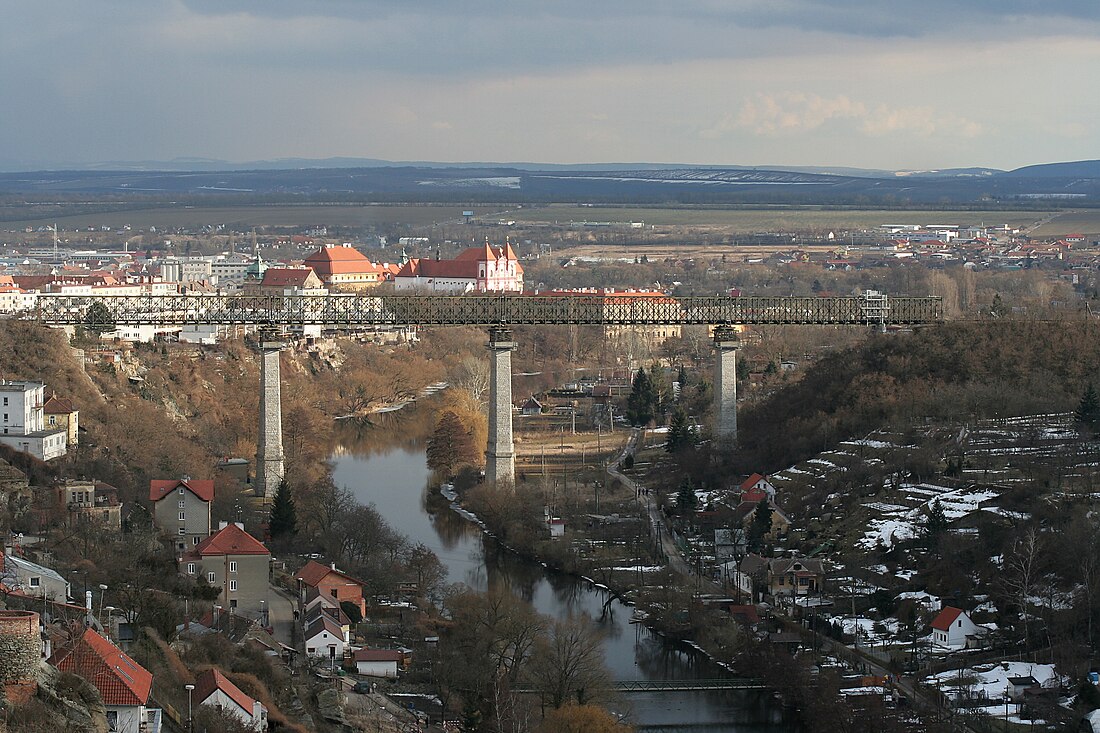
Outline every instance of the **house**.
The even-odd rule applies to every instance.
[[[223,524],[219,531],[204,540],[181,557],[179,561],[181,572],[193,578],[203,577],[208,584],[220,589],[219,602],[224,606],[250,618],[260,618],[265,611],[269,593],[269,581],[270,553],[262,543],[250,535],[237,523]]]
[[[237,718],[247,727],[256,731],[266,731],[268,727],[267,719],[268,711],[263,704],[244,693],[217,669],[211,668],[202,672],[197,676],[193,693],[194,704],[212,706]]]
[[[151,480],[149,498],[153,505],[154,523],[165,533],[172,536],[178,553],[182,553],[196,546],[211,534],[211,505],[215,492],[213,480],[198,480],[185,477],[178,480]]]
[[[303,620],[303,627],[308,627],[313,624],[316,620],[322,616],[326,616],[333,620],[340,628],[345,638],[350,640],[351,625],[351,621],[347,614],[337,606],[330,605],[327,601],[309,606],[308,605],[302,616]],[[323,599],[323,596],[318,596],[317,599]]]
[[[770,503],[774,503],[774,499],[776,492],[776,488],[770,482],[767,477],[758,473],[754,473],[740,484],[741,502],[750,502],[758,504],[761,501],[768,499]]]
[[[67,433],[67,445],[74,446],[78,444],[79,434],[79,412],[71,399],[61,398],[55,393],[43,404],[43,411],[46,429],[64,428]]]
[[[326,614],[321,614],[309,625],[305,627],[303,635],[307,654],[313,656],[333,660],[333,664],[337,664],[336,660],[342,661],[345,649],[350,642],[350,638],[339,625],[338,623]]]
[[[403,264],[393,278],[396,291],[421,290],[433,292],[456,293],[481,292],[520,292],[523,288],[523,270],[514,251],[507,241],[503,247],[493,247],[486,241],[484,245],[467,249],[451,260],[415,258]]]
[[[0,380],[0,442],[20,451],[26,452],[44,462],[63,456],[67,451],[68,427],[47,427],[44,410],[45,385],[41,382]]]
[[[1006,679],[1012,690],[1006,691],[1010,699],[1015,700],[1019,700],[1024,697],[1027,692],[1041,687],[1041,683],[1032,675],[1024,676],[1010,676]]]
[[[527,399],[521,406],[521,415],[526,416],[537,416],[542,414],[543,405],[533,396]]]
[[[74,641],[57,649],[47,662],[62,672],[68,672],[85,678],[98,690],[105,706],[108,730],[119,733],[161,733],[161,710],[147,706],[152,685],[152,675],[112,643],[89,627]]]
[[[110,529],[121,530],[121,504],[118,498],[118,488],[105,483],[90,481],[66,480],[57,487],[59,503],[68,509],[68,525],[73,526],[76,522],[92,520]]]
[[[322,595],[335,600],[337,604],[349,602],[358,607],[361,617],[366,615],[366,605],[363,595],[364,583],[336,569],[335,564],[325,565],[311,560],[294,576],[298,586],[300,603],[305,604],[316,595]]]
[[[956,649],[971,648],[977,646],[978,639],[988,633],[988,629],[973,622],[965,611],[947,605],[936,617],[932,622],[932,639],[934,644],[947,648]]]
[[[820,593],[823,589],[825,573],[822,561],[818,559],[802,558],[778,558],[768,561],[768,582],[769,592],[774,596],[804,596],[810,594]]]
[[[396,650],[387,650],[362,648],[355,651],[353,658],[355,663],[357,672],[362,675],[392,679],[397,677],[399,665],[404,663],[404,654]]]
[[[3,565],[0,569],[0,582],[9,589],[21,592],[24,596],[43,598],[58,602],[66,603],[71,593],[70,584],[62,576],[52,569],[14,555],[10,551],[3,556]]]

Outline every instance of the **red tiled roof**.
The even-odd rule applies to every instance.
[[[86,679],[98,689],[105,704],[111,706],[133,706],[144,705],[148,699],[152,682],[152,675],[113,644],[91,629],[86,629],[83,635],[72,645],[57,651],[50,660],[51,664],[61,671],[70,672]]]
[[[215,691],[220,690],[238,705],[251,717],[253,713],[255,700],[243,692],[217,669],[211,668],[200,673],[196,679],[194,692],[196,703],[202,705]]]
[[[361,648],[354,653],[354,661],[358,662],[362,661],[365,662],[388,661],[401,662],[403,658],[403,654],[395,650],[381,650],[377,649]]]
[[[213,501],[214,495],[214,480],[203,480],[188,479],[184,480],[150,480],[150,501],[156,502],[173,492],[182,485],[201,499],[208,502]]]
[[[948,631],[957,618],[964,612],[960,609],[948,606],[944,608],[932,622],[932,627],[937,630],[942,631]]]
[[[66,414],[74,412],[75,408],[71,399],[64,398],[60,398],[53,394],[44,404],[43,407],[45,414]]]
[[[766,477],[758,473],[754,473],[741,484],[740,487],[742,491],[746,491],[752,488],[754,484],[755,484]]]
[[[305,287],[307,279],[314,271],[307,268],[270,268],[265,271],[261,285],[267,287]]]
[[[304,265],[313,269],[322,279],[333,274],[343,274],[378,271],[377,269],[364,255],[354,248],[341,246],[339,247],[325,247],[307,257],[304,261]]]
[[[316,588],[324,578],[331,574],[335,574],[362,587],[362,582],[346,574],[327,565],[312,560],[302,567],[294,577],[302,582],[305,586]]]
[[[266,555],[270,554],[267,548],[258,540],[254,538],[235,524],[229,524],[194,547],[187,555],[192,556],[251,555]]]

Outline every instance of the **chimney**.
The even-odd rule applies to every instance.
[[[336,569],[336,564],[335,562],[331,562],[330,565],[331,570],[335,571]]]

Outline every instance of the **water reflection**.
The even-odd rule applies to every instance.
[[[431,409],[419,403],[395,412],[373,416],[370,421],[346,421],[338,428],[332,457],[334,481],[352,491],[360,502],[373,503],[397,530],[434,550],[448,570],[448,579],[484,591],[490,582],[502,584],[543,614],[560,619],[587,613],[604,633],[603,647],[607,664],[617,680],[691,679],[722,676],[723,670],[685,645],[669,641],[638,625],[629,624],[633,609],[607,597],[606,593],[577,578],[547,572],[543,567],[504,550],[472,524],[448,509],[448,503],[432,490],[424,456],[424,437],[431,430]],[[625,694],[617,709],[626,712],[641,733],[671,729],[691,733],[787,733],[793,729],[767,694],[751,691]]]

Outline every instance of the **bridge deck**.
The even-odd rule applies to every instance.
[[[332,328],[419,325],[481,325],[486,326],[556,324],[625,325],[712,325],[729,324],[912,325],[938,322],[944,317],[940,297],[817,297],[701,296],[610,300],[598,295],[552,296],[530,295],[477,295],[455,296],[352,295],[296,296],[251,295],[75,296],[42,294],[30,315],[47,324],[111,327],[118,325],[319,325]]]

